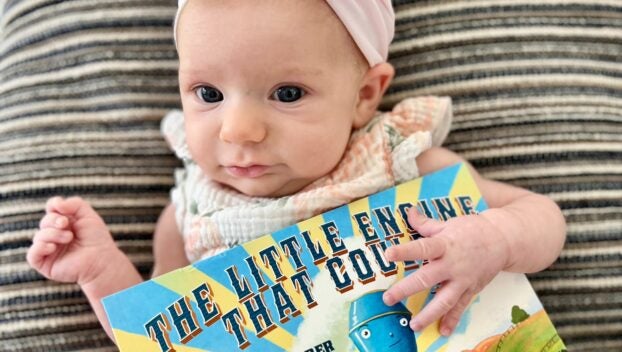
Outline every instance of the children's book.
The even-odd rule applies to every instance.
[[[427,264],[421,261],[391,263],[382,255],[387,247],[421,238],[406,222],[406,211],[413,206],[429,217],[441,220],[483,212],[486,204],[465,164],[458,164],[353,202],[226,251],[104,298],[103,302],[120,351],[297,351],[302,352],[361,351],[563,351],[565,347],[532,288],[524,275],[501,272],[471,303],[453,334],[447,338],[440,335],[437,322],[419,332],[410,331],[408,321],[435,296],[435,288],[420,292],[393,306],[384,305],[381,294],[396,281]]]

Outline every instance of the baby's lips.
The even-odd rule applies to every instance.
[[[231,175],[235,177],[246,178],[254,178],[262,176],[268,170],[268,166],[264,165],[251,165],[247,166],[230,166],[226,167],[227,172]]]

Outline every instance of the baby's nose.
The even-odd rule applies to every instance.
[[[266,127],[262,119],[262,111],[256,107],[242,104],[235,104],[237,105],[227,107],[223,112],[222,123],[219,135],[220,139],[225,142],[238,144],[247,142],[258,143],[262,141],[266,136],[267,132]]]

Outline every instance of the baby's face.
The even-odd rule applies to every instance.
[[[178,43],[180,62],[180,88],[184,112],[187,142],[193,159],[210,179],[252,196],[273,197],[291,194],[330,172],[337,164],[344,153],[356,116],[360,85],[364,71],[360,66],[360,55],[345,30],[323,0],[247,1],[192,0],[183,11],[178,29]]]

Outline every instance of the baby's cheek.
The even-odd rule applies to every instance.
[[[335,149],[334,145],[312,142],[307,144],[299,146],[297,156],[291,158],[290,163],[300,175],[311,177],[316,176],[318,178],[328,173],[335,168],[341,157],[341,152]]]

